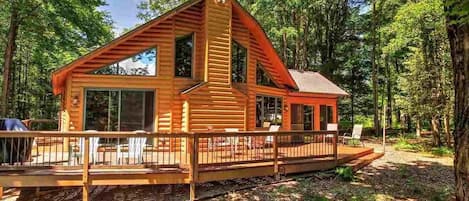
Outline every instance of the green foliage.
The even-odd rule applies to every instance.
[[[347,141],[347,145],[352,146],[357,146],[362,145],[361,141],[357,139],[352,139]]]
[[[59,106],[59,99],[52,94],[50,76],[54,70],[112,39],[112,22],[107,14],[97,8],[105,4],[105,0],[89,0],[85,1],[69,0],[52,0],[48,1],[36,0],[12,0],[0,2],[0,35],[6,36],[9,29],[12,12],[18,12],[17,21],[19,25],[18,33],[15,39],[16,47],[11,72],[9,100],[9,116],[22,119],[30,118],[49,119],[56,119]],[[4,55],[7,39],[6,37],[0,37],[0,55]],[[3,71],[3,56],[0,60],[0,67]]]
[[[137,7],[139,11],[137,15],[138,18],[146,22],[154,18],[159,16],[172,9],[184,2],[188,1],[186,0],[155,0],[153,1],[141,1]]]
[[[354,176],[353,169],[350,167],[339,167],[336,169],[336,173],[338,177],[344,181],[353,181],[355,177]]]
[[[408,139],[404,137],[400,137],[397,142],[394,146],[395,149],[397,150],[408,151],[415,152],[419,152],[424,151],[424,147],[420,144],[416,143],[410,143]]]
[[[304,199],[304,201],[328,201],[330,200],[326,198],[326,197],[318,195],[313,195],[311,196],[306,196]]]
[[[433,155],[442,157],[445,156],[453,156],[454,154],[454,150],[451,148],[449,148],[445,146],[441,146],[441,147],[432,148],[431,151],[431,152]]]
[[[450,200],[451,197],[453,193],[453,190],[447,187],[443,188],[438,188],[438,190],[436,192],[432,193],[431,197],[431,201],[445,201]]]

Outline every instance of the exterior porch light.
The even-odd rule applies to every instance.
[[[226,3],[226,0],[215,0],[219,3],[223,3],[222,4]]]
[[[79,102],[79,97],[78,96],[74,96],[72,99],[72,104],[73,106],[77,106]]]

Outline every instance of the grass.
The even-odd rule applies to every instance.
[[[397,141],[394,145],[394,147],[396,150],[412,152],[427,153],[431,154],[438,157],[451,157],[455,154],[454,153],[453,149],[445,146],[437,147],[433,147],[427,144],[414,140],[414,136],[410,135],[406,135],[405,137],[399,137]]]

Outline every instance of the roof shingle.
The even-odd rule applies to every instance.
[[[348,96],[349,94],[345,91],[329,80],[317,72],[307,71],[300,71],[292,69],[289,69],[289,72],[293,78],[297,85],[300,92],[317,93],[326,94],[330,94],[342,96]]]

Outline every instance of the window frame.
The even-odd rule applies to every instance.
[[[270,74],[267,73],[265,67],[264,69],[264,65],[260,62],[258,61],[256,64],[256,86],[270,87],[275,88],[280,88],[273,80]],[[272,82],[273,86],[266,85],[260,84],[258,82],[257,75],[258,77],[257,70],[260,69],[264,72],[264,73],[270,80]]]
[[[157,45],[154,45],[139,52],[130,56],[128,56],[124,58],[110,64],[108,64],[92,71],[87,74],[102,76],[123,76],[142,77],[156,77],[158,76],[159,64],[159,49]],[[96,72],[100,70],[111,66],[112,65],[119,63],[123,61],[131,58],[137,55],[152,49],[155,49],[155,74],[153,75],[131,75],[111,74],[96,74]]]
[[[249,50],[240,43],[233,39],[232,38],[231,45],[231,54],[230,63],[231,67],[230,76],[230,81],[233,83],[247,83],[248,77],[247,79],[248,65],[248,58],[249,54],[248,52]],[[243,69],[243,76],[244,80],[240,82],[233,79],[234,62],[233,58],[233,54],[234,44],[236,44],[239,50],[240,48],[240,47],[244,49],[246,54],[244,64],[245,62],[245,65]],[[239,63],[238,61],[237,63]]]
[[[257,99],[258,97],[262,97],[263,98],[262,103],[262,107],[264,107],[264,101],[265,103],[264,98],[275,98],[275,106],[277,106],[278,101],[279,100],[281,100],[281,104],[277,111],[277,107],[276,107],[275,112],[276,110],[275,115],[276,115],[280,114],[282,118],[281,121],[280,127],[283,127],[284,125],[284,121],[283,123],[284,117],[284,112],[283,110],[285,103],[282,96],[269,95],[265,94],[256,94],[256,117],[255,115],[256,121],[256,128],[264,128],[262,124],[265,122],[262,122],[260,126],[261,127],[257,126]],[[261,116],[264,117],[265,117],[265,115],[264,108],[262,108],[261,112]],[[279,125],[277,124],[270,124],[273,125]]]
[[[176,36],[174,40],[174,76],[175,78],[192,79],[194,78],[195,70],[194,66],[195,52],[195,46],[196,48],[195,41],[196,36],[195,38],[196,33],[194,32],[192,32],[188,34],[180,35]],[[177,70],[178,66],[176,65],[177,59],[177,44],[178,40],[184,39],[190,37],[192,41],[191,60],[191,66],[190,68],[191,72],[189,77],[187,76],[180,76],[176,75]]]
[[[152,124],[152,131],[153,133],[156,129],[157,122],[155,119],[156,113],[158,109],[157,106],[157,101],[158,101],[157,97],[158,95],[157,90],[153,89],[131,88],[121,88],[96,87],[92,87],[88,88],[84,88],[83,91],[83,105],[82,128],[83,132],[86,128],[87,110],[86,108],[87,104],[87,92],[90,91],[105,91],[112,92],[110,91],[119,92],[118,113],[118,125],[120,131],[120,117],[121,107],[122,91],[141,92],[145,93],[148,92],[152,92],[153,94],[153,101],[152,105],[153,109],[152,111],[148,111],[144,108],[143,122],[143,126],[144,124],[145,114],[148,112],[152,112],[153,121]]]

